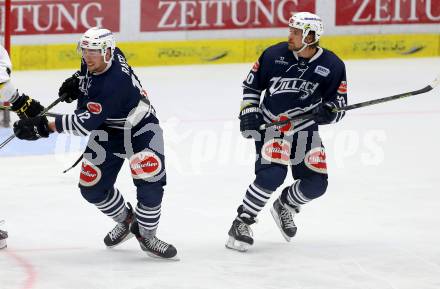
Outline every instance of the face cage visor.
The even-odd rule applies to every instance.
[[[101,56],[102,56],[105,63],[108,63],[112,61],[113,57],[111,54],[111,58],[107,62],[105,56],[108,48],[110,48],[108,44],[109,41],[97,43],[98,42],[91,42],[87,40],[81,40],[77,45],[77,52],[83,59],[85,55],[87,55],[92,57]],[[113,50],[111,49],[111,53],[113,53]]]

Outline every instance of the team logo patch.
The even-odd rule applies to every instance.
[[[80,180],[79,181],[82,186],[88,187],[93,186],[98,183],[101,178],[102,174],[100,169],[94,165],[87,161],[83,161],[81,168],[80,176]]]
[[[340,94],[346,94],[347,92],[347,82],[345,81],[341,81],[340,85],[337,91]]]
[[[160,158],[154,153],[150,151],[140,152],[134,155],[130,159],[130,167],[133,178],[138,179],[144,179],[152,177],[156,175],[160,172],[162,168],[162,164]]]
[[[319,173],[326,174],[327,172],[326,156],[324,148],[320,147],[319,148],[315,148],[309,151],[305,156],[305,157],[304,161],[306,166],[311,170]]]
[[[254,72],[257,72],[258,71],[260,66],[259,61],[256,61],[253,66],[251,70]]]
[[[292,122],[287,122],[286,124],[282,125],[276,126],[277,130],[281,131],[282,132],[286,132],[292,130],[293,128]],[[290,119],[285,115],[281,115],[278,119],[277,121],[284,121]]]
[[[100,103],[92,102],[88,102],[87,104],[87,108],[91,113],[96,114],[100,114],[102,111],[102,107]]]
[[[282,139],[274,139],[267,142],[263,145],[261,153],[262,153],[262,157],[266,160],[273,163],[277,163],[285,165],[289,165],[290,163],[290,159],[291,145],[289,142]]]
[[[327,77],[330,73],[330,69],[327,68],[319,65],[315,68],[314,72],[324,77]]]

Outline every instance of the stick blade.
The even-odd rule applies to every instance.
[[[440,81],[440,75],[438,75],[429,86],[433,89],[434,88],[438,85],[439,85]]]

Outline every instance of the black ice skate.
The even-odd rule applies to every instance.
[[[0,249],[3,249],[7,247],[6,239],[8,238],[8,234],[5,230],[1,230],[0,228]],[[4,221],[0,220],[0,225],[3,224]]]
[[[136,237],[140,245],[141,249],[147,253],[151,257],[166,259],[178,261],[181,260],[177,256],[177,251],[174,246],[163,241],[154,236],[148,239],[141,236],[139,230],[139,225],[135,220],[131,226],[130,230]]]
[[[104,239],[104,243],[108,248],[112,248],[117,246],[121,244],[134,236],[130,231],[130,224],[133,222],[134,218],[132,207],[130,203],[127,203],[127,207],[128,211],[126,219],[121,223],[117,223],[117,225],[108,233]]]
[[[283,205],[279,199],[277,199],[270,210],[273,217],[282,234],[286,241],[290,242],[291,238],[294,237],[297,231],[297,228],[293,220],[293,215],[299,212],[299,207],[293,207],[285,208],[289,205]]]
[[[246,251],[254,244],[252,229],[251,231],[250,225],[256,221],[249,219],[249,222],[246,223],[242,218],[236,218],[233,222],[231,227],[228,233],[229,237],[225,245],[227,248],[236,250],[242,252]]]

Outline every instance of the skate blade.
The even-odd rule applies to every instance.
[[[291,241],[291,237],[290,237],[284,233],[284,231],[282,229],[280,220],[278,215],[274,208],[272,207],[270,210],[271,214],[279,229],[281,233],[287,242],[289,242]]]
[[[250,244],[239,241],[234,238],[230,236],[225,245],[226,249],[227,248],[239,251],[240,252],[246,252],[251,246]]]
[[[149,257],[156,259],[168,261],[180,261],[180,259],[177,255],[173,257],[169,258],[166,258],[156,255],[155,254],[148,251],[145,251]]]
[[[120,245],[130,239],[134,237],[134,234],[130,233],[122,240],[121,239],[121,243],[120,241],[119,243],[112,246],[108,246],[106,245],[107,248],[110,249],[114,248]]]

